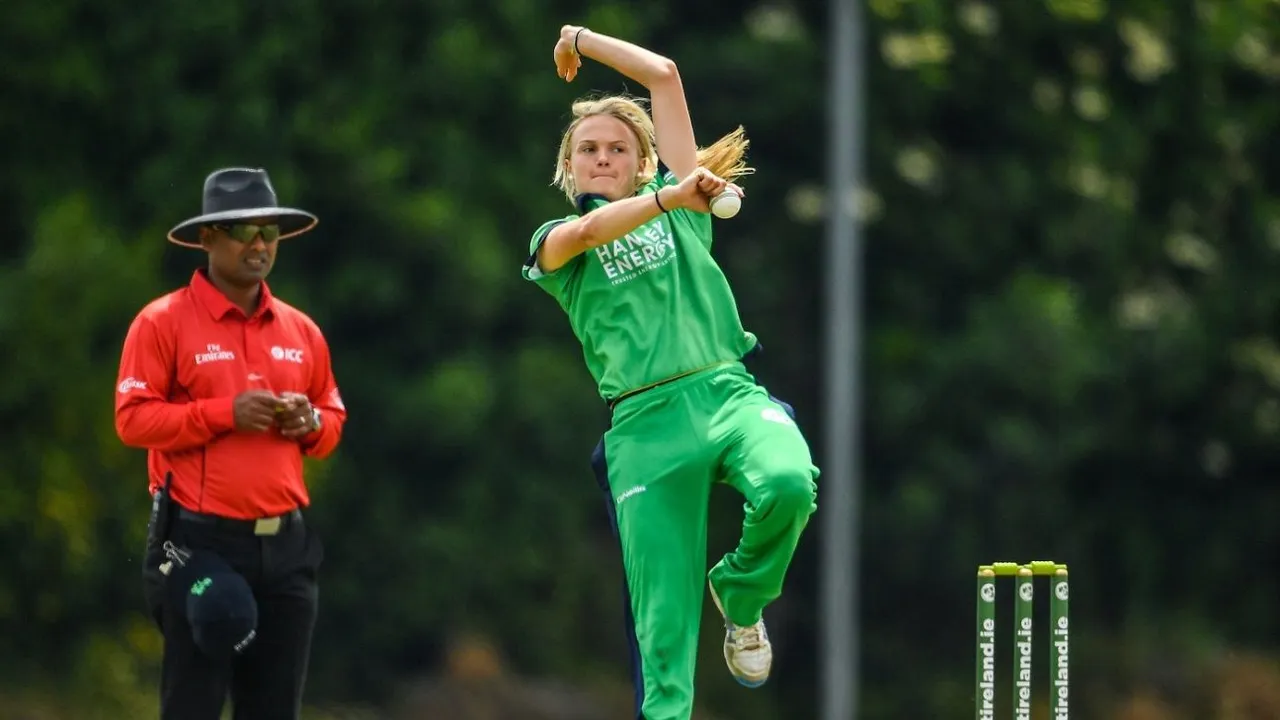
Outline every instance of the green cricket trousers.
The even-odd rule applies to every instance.
[[[763,608],[780,595],[787,569],[810,515],[816,510],[817,468],[789,407],[769,395],[739,361],[679,378],[624,399],[615,406],[611,423],[591,460],[621,546],[626,594],[626,615],[638,720],[689,720],[692,712],[698,635],[707,579],[711,582],[731,623],[746,626],[759,621]],[[728,483],[745,497],[743,530],[739,544],[707,572],[707,523],[711,485],[718,482]]]

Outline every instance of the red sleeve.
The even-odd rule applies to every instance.
[[[332,368],[329,348],[323,334],[316,328],[312,328],[309,341],[312,364],[312,377],[307,392],[312,405],[321,411],[321,429],[303,438],[301,445],[305,455],[321,459],[332,453],[339,443],[347,416]]]
[[[233,398],[202,399],[183,403],[169,403],[175,365],[175,338],[172,332],[165,332],[166,318],[144,311],[132,323],[125,340],[117,378],[115,410],[115,426],[119,438],[127,446],[163,451],[179,451],[202,446],[217,436],[234,428]]]

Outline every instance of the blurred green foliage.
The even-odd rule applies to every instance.
[[[121,338],[144,302],[184,282],[202,256],[164,243],[167,228],[198,211],[201,179],[216,166],[266,166],[284,202],[318,212],[318,231],[282,247],[272,289],[311,314],[327,333],[351,418],[339,456],[311,467],[314,514],[329,549],[310,695],[317,704],[394,703],[417,678],[450,674],[460,637],[488,637],[505,673],[596,687],[626,699],[617,558],[586,458],[606,421],[567,325],[552,302],[518,275],[530,231],[565,208],[549,179],[571,99],[589,92],[643,89],[591,63],[570,87],[554,75],[550,51],[562,22],[582,23],[647,44],[679,61],[702,142],[744,123],[752,141],[749,199],[738,219],[718,225],[717,253],[737,289],[744,318],[768,348],[758,370],[775,393],[793,402],[821,457],[823,218],[833,202],[856,203],[867,240],[866,437],[863,600],[864,718],[962,717],[970,697],[972,568],[983,561],[1045,557],[1073,565],[1079,701],[1092,717],[1228,717],[1229,702],[1186,690],[1247,648],[1273,652],[1280,628],[1274,608],[1280,508],[1275,440],[1280,421],[1278,149],[1280,46],[1271,2],[871,0],[867,3],[867,184],[851,199],[826,193],[826,13],[815,3],[690,4],[511,0],[404,4],[334,0],[214,4],[177,0],[151,15],[119,3],[7,0],[0,30],[0,232],[11,239],[0,248],[0,486],[0,689],[34,717],[142,717],[151,706],[160,641],[142,617],[138,566],[147,511],[143,454],[120,447],[111,425],[112,389]],[[779,663],[768,690],[737,690],[719,663],[716,621],[708,610],[698,692],[708,710],[740,719],[817,717],[817,527],[832,511],[821,509],[771,621]],[[711,555],[733,545],[741,502],[728,491],[715,495]],[[1224,674],[1276,685],[1269,659]],[[1159,706],[1166,715],[1107,715],[1136,687],[1125,712]]]

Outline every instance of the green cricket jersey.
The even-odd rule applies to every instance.
[[[586,363],[602,397],[607,400],[686,372],[742,358],[756,343],[756,337],[744,329],[727,279],[711,255],[712,226],[711,215],[682,209],[665,212],[624,237],[586,251],[552,273],[541,273],[534,258],[539,247],[554,226],[578,217],[571,215],[544,223],[533,234],[523,275],[554,297],[566,313],[575,334],[582,344]],[[673,175],[665,171],[638,192],[648,195],[667,185],[677,184]]]

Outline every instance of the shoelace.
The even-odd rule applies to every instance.
[[[754,650],[763,647],[763,640],[759,624],[748,627],[734,627],[731,633],[735,647],[740,650]]]

